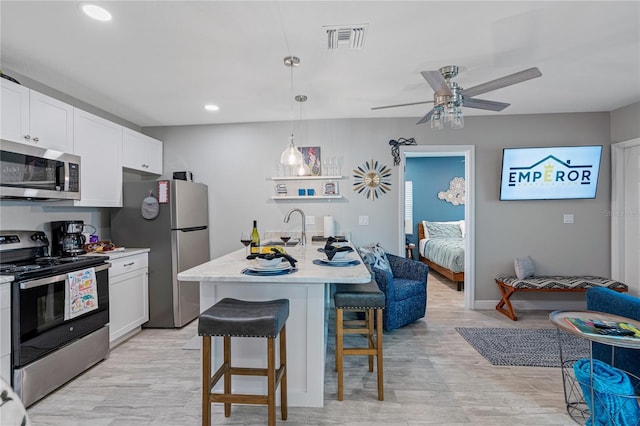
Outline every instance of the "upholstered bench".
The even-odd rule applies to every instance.
[[[526,278],[520,279],[515,275],[496,276],[495,280],[502,295],[501,299],[496,306],[496,310],[502,313],[512,320],[517,320],[517,317],[509,299],[515,292],[585,292],[588,288],[597,287],[609,288],[609,289],[620,292],[628,292],[628,287],[626,284],[606,278],[594,276],[530,276]]]

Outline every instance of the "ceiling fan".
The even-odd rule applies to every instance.
[[[454,65],[449,65],[433,71],[424,71],[420,73],[434,90],[434,100],[376,107],[370,108],[374,110],[422,104],[433,103],[434,107],[416,124],[421,124],[431,120],[433,128],[442,128],[442,120],[449,121],[453,128],[463,127],[461,106],[496,111],[501,111],[511,104],[475,98],[475,96],[542,76],[537,66],[466,89],[464,89],[451,79],[458,75],[459,67]]]

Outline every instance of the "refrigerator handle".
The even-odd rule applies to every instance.
[[[208,229],[208,226],[198,226],[196,227],[192,227],[173,229],[175,230],[185,232],[190,232],[204,230]]]

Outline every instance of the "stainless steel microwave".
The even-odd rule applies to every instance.
[[[75,155],[29,145],[4,140],[0,140],[0,198],[8,199],[71,200],[80,200],[80,172],[81,158]]]

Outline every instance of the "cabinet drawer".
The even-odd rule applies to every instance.
[[[146,269],[148,266],[148,256],[145,252],[144,254],[142,254],[115,259],[109,261],[112,265],[109,271],[110,277],[114,277],[122,274],[141,269]]]
[[[7,308],[11,307],[10,306],[10,292],[11,284],[9,283],[3,283],[5,284],[0,284],[0,309]]]

